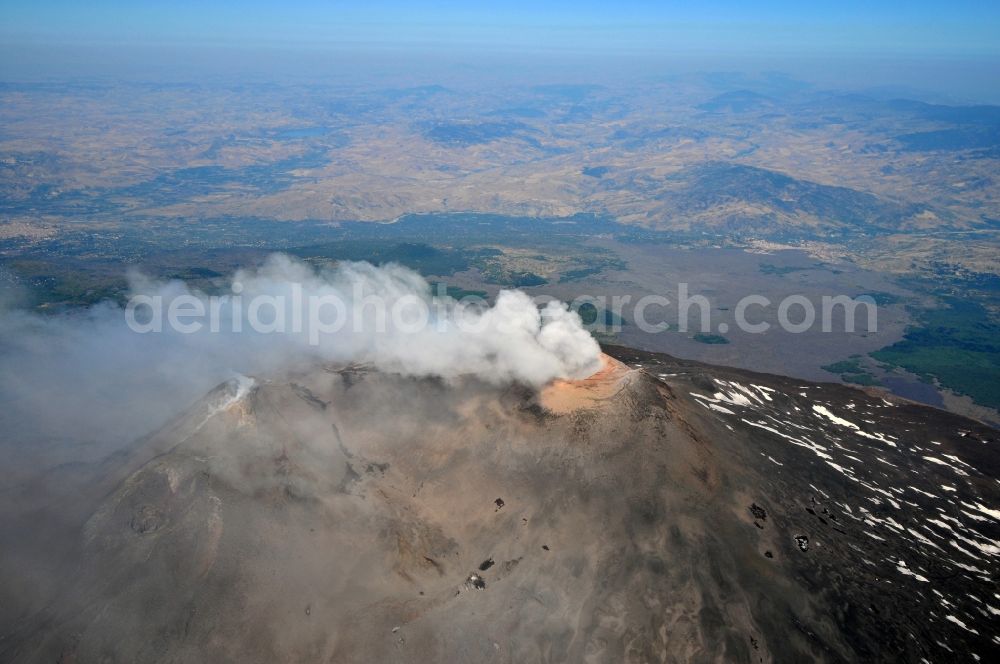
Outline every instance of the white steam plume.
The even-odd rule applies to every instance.
[[[276,253],[258,270],[236,272],[231,293],[217,301],[217,331],[211,331],[208,318],[188,343],[200,343],[201,337],[213,348],[223,339],[232,364],[253,370],[256,362],[266,369],[280,363],[314,360],[370,363],[383,370],[408,375],[453,378],[469,374],[492,383],[518,381],[538,386],[556,378],[584,378],[599,366],[599,348],[574,312],[558,302],[551,302],[542,310],[522,291],[501,291],[493,307],[465,304],[446,297],[435,297],[428,282],[408,268],[393,264],[377,267],[367,263],[343,263],[332,269],[318,271],[300,261]],[[135,282],[134,289],[147,295],[161,295],[160,309],[165,310],[182,295],[196,308],[208,312],[213,308],[205,294],[189,292],[181,282],[161,284]],[[257,362],[240,360],[243,353],[257,353]],[[176,332],[163,320],[163,335]],[[234,310],[236,293],[242,305]]]
[[[583,328],[578,316],[556,301],[540,310],[524,292],[502,290],[493,306],[470,306],[432,295],[430,285],[415,272],[397,265],[378,267],[365,263],[346,263],[324,271],[282,255],[274,255],[259,269],[236,272],[230,285],[239,285],[223,298],[213,331],[207,315],[199,332],[183,333],[171,328],[165,315],[161,331],[141,334],[129,328],[120,308],[104,304],[74,315],[43,317],[16,311],[0,312],[0,402],[6,407],[0,417],[0,429],[67,439],[81,437],[135,439],[202,396],[208,389],[237,373],[265,375],[318,362],[367,362],[383,370],[414,376],[436,376],[451,380],[468,374],[493,383],[516,381],[538,386],[556,378],[583,378],[599,368],[599,346]],[[137,276],[132,279],[132,294],[159,297],[164,313],[174,301],[198,302],[208,315],[213,301],[179,282],[156,282]],[[307,308],[310,301],[340,301],[345,324],[335,331],[326,331],[336,307],[327,306],[319,317],[295,307]],[[285,332],[253,330],[247,313],[255,300],[259,319]],[[243,312],[231,307],[239,299]]]

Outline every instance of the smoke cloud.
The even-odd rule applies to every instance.
[[[574,312],[555,301],[541,309],[520,291],[501,291],[493,306],[437,296],[423,277],[397,264],[378,267],[365,263],[346,263],[320,270],[283,255],[274,255],[261,268],[236,272],[219,296],[193,291],[181,282],[157,282],[135,274],[131,279],[131,292],[141,304],[130,309],[132,327],[119,307],[107,303],[73,314],[44,317],[15,310],[0,311],[0,431],[6,432],[1,443],[32,440],[88,442],[103,451],[147,433],[194,402],[215,385],[238,374],[265,376],[322,363],[367,363],[385,371],[412,376],[435,376],[451,381],[467,375],[493,383],[520,382],[538,387],[556,378],[583,378],[599,368],[599,347]]]

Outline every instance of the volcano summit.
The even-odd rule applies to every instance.
[[[958,416],[839,385],[822,385],[681,361],[667,356],[607,346],[600,372],[583,381],[559,381],[541,389],[464,378],[451,381],[401,376],[358,365],[327,365],[280,377],[257,376],[222,384],[182,416],[112,459],[86,467],[53,469],[47,487],[72,473],[89,479],[4,523],[1,660],[17,662],[290,661],[361,662],[937,661],[966,650],[985,662],[999,653],[997,575],[1000,570],[1000,499],[995,430]]]

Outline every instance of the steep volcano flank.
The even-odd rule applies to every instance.
[[[605,348],[614,357],[671,385],[700,429],[713,438],[717,452],[731,455],[741,469],[728,479],[757,491],[745,518],[754,522],[758,547],[786,568],[812,600],[828,607],[827,612],[852,658],[938,661],[951,653],[972,652],[985,659],[1000,651],[1000,599],[996,594],[1000,537],[998,435],[994,429],[942,411],[835,384],[814,385],[786,378],[710,366],[624,348]],[[825,651],[835,647],[820,630],[797,617],[792,623]]]
[[[71,570],[56,570],[62,590],[4,634],[0,648],[3,661],[636,661],[936,661],[968,650],[986,659],[998,651],[995,592],[998,513],[994,430],[958,417],[853,390],[678,361],[666,356],[609,347],[602,371],[585,381],[559,383],[543,390],[409,379],[354,367],[226,386],[132,452],[149,460],[125,469],[116,488],[93,505],[81,530],[81,562]]]

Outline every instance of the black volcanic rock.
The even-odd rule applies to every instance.
[[[964,652],[995,661],[998,649],[996,582],[1000,525],[996,431],[955,415],[839,385],[823,385],[688,362],[630,349],[610,348],[607,369],[588,381],[553,385],[540,394],[467,382],[455,386],[355,369],[349,381],[335,369],[220,388],[188,414],[96,470],[95,481],[62,510],[61,537],[46,542],[71,552],[45,572],[57,581],[31,597],[0,583],[0,602],[16,608],[17,619],[0,628],[0,660],[20,662],[285,661],[358,662],[942,661]],[[39,543],[11,543],[25,553]],[[21,570],[5,565],[3,581]]]

